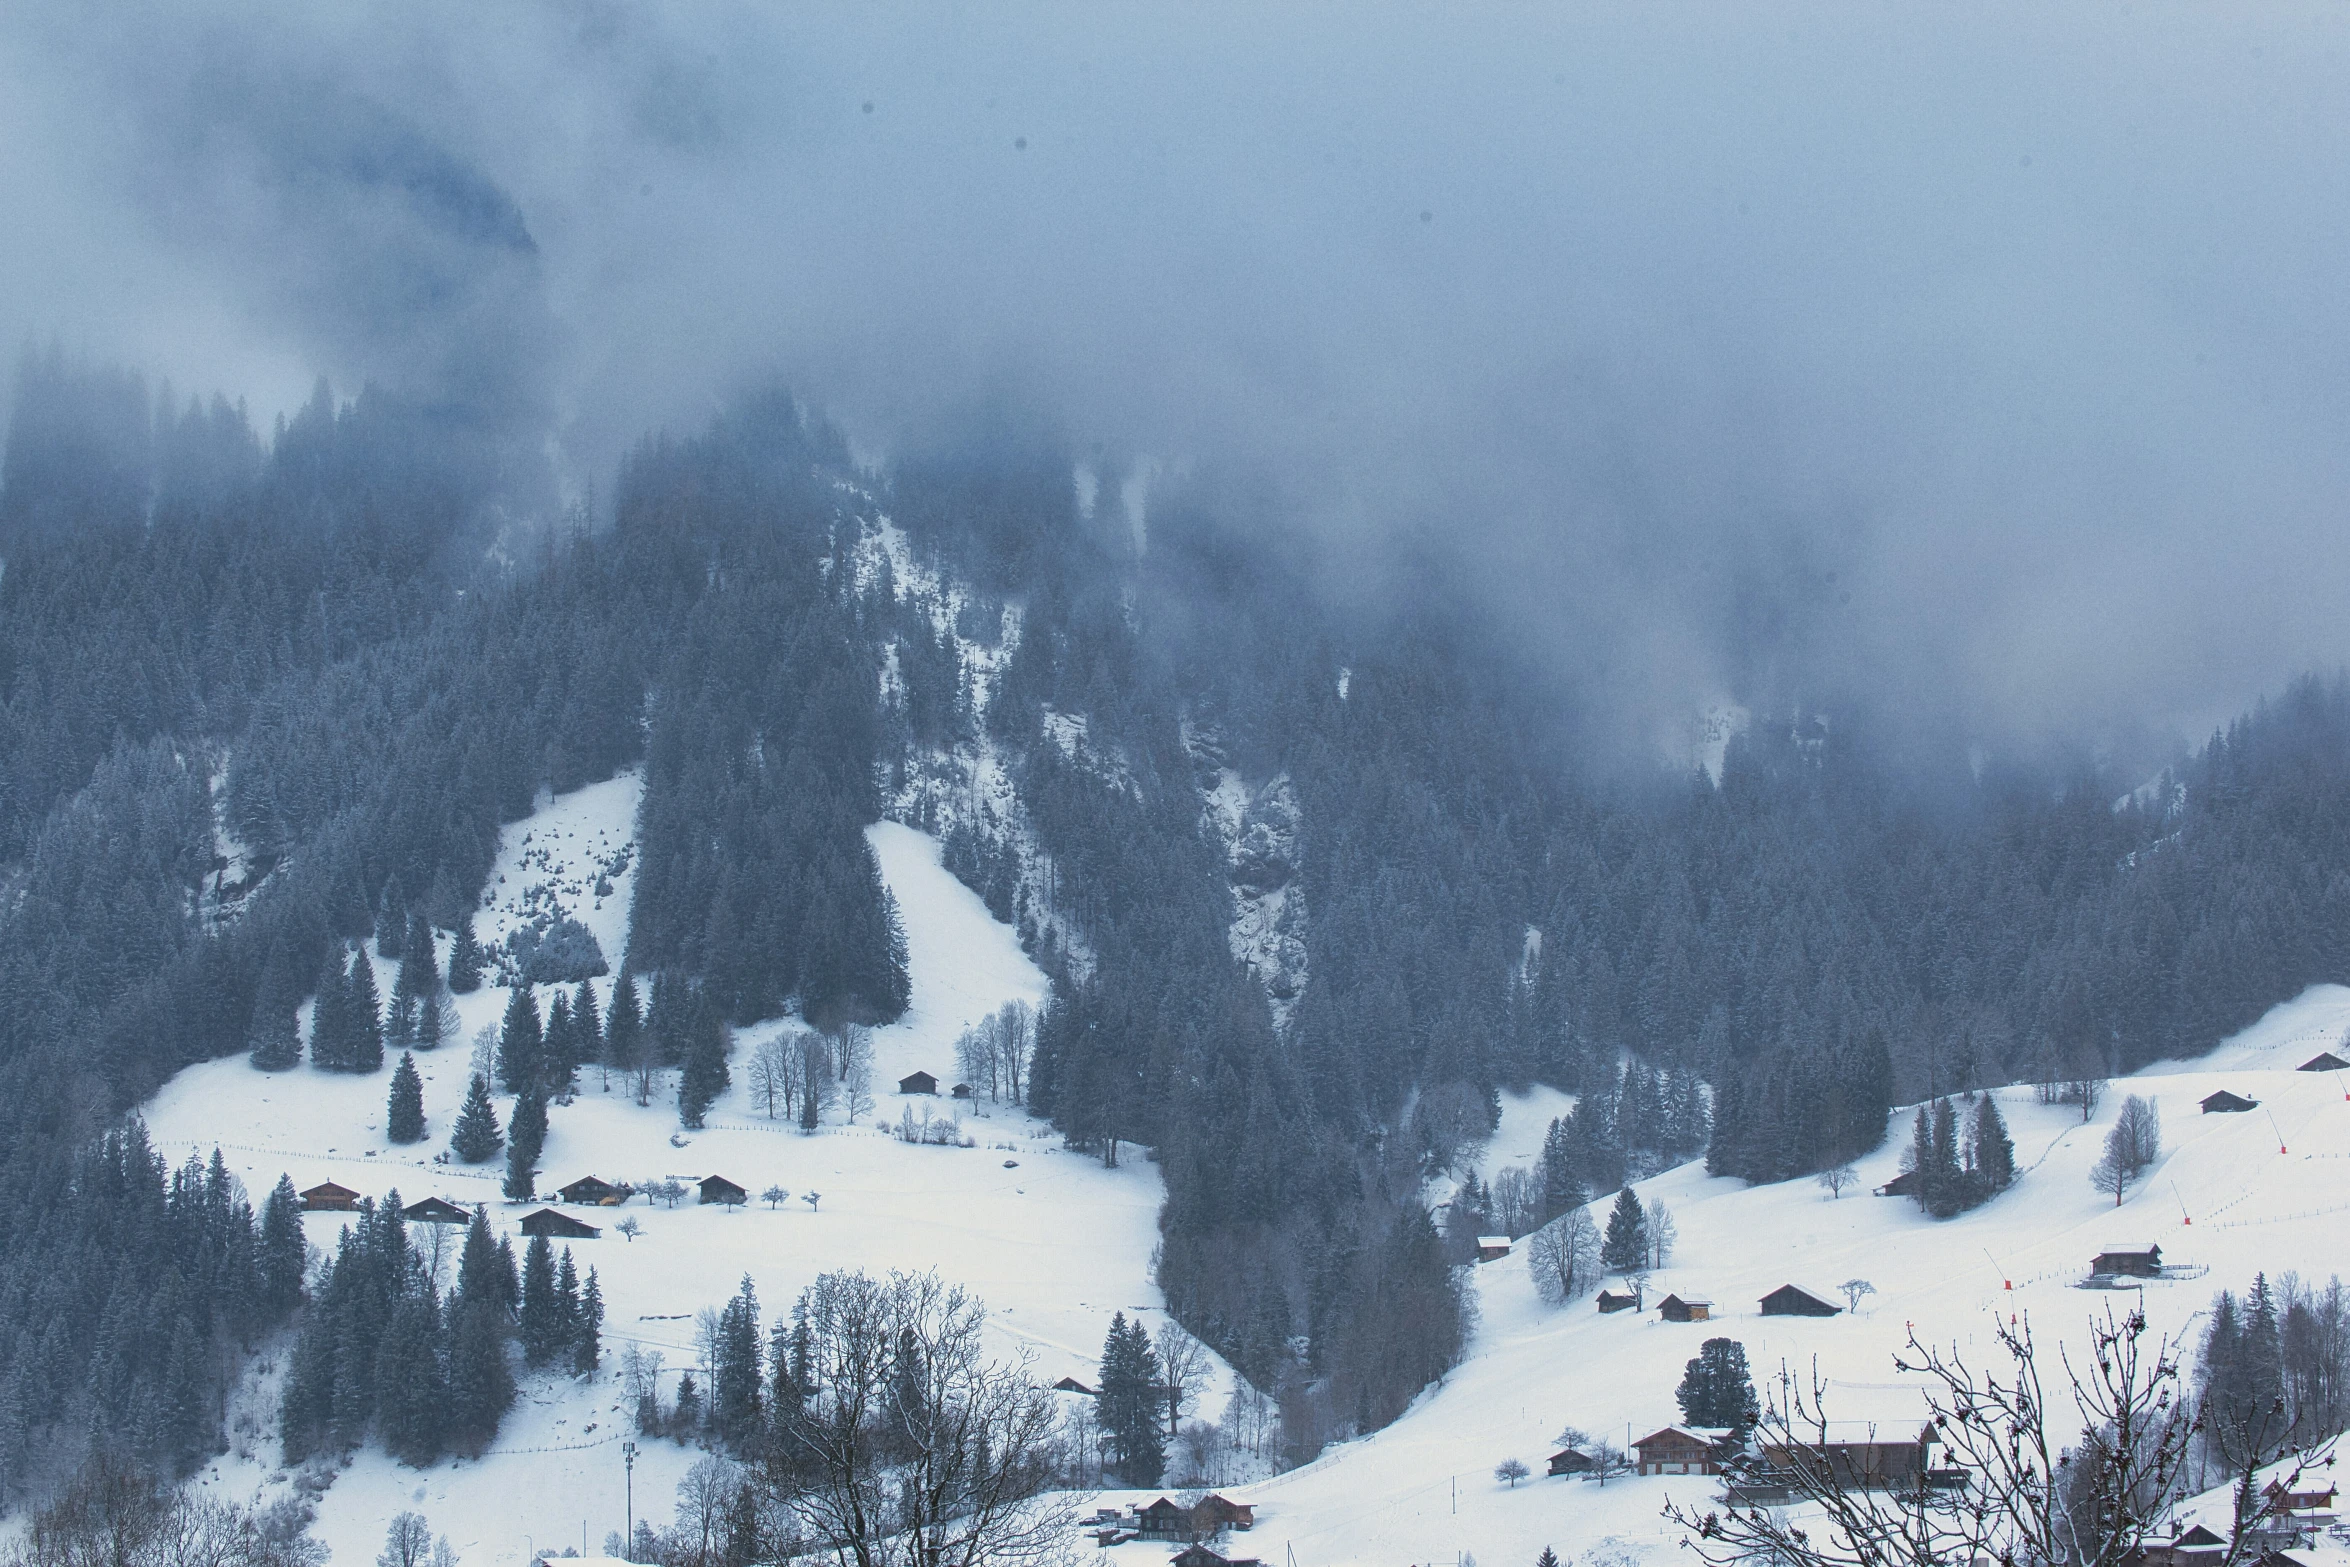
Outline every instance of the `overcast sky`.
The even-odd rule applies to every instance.
[[[2304,668],[2337,668],[2350,642],[2350,552],[2341,538],[2350,391],[2350,9],[2339,5],[1905,4],[1127,5],[320,5],[9,8],[0,30],[0,329],[248,397],[265,419],[325,374],[346,391],[369,379],[552,439],[573,482],[597,479],[646,427],[689,428],[746,378],[777,373],[834,412],[875,457],[931,441],[976,405],[1003,403],[1121,467],[1143,460],[1246,475],[1367,586],[1406,535],[1453,549],[1537,655],[1610,666],[1673,711],[1725,694],[1864,681],[1886,696],[1960,708],[1992,734],[2139,717],[2198,731]]]

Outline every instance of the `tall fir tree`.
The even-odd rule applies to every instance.
[[[535,1197],[535,1174],[547,1131],[546,1102],[534,1084],[518,1096],[510,1117],[507,1142],[508,1167],[503,1190],[508,1200],[527,1201]]]
[[[477,1072],[473,1077],[452,1134],[451,1150],[462,1163],[482,1164],[496,1155],[506,1139],[500,1127],[486,1078]]]
[[[1640,1271],[1646,1267],[1649,1253],[1649,1233],[1645,1211],[1629,1186],[1621,1188],[1606,1225],[1601,1251],[1601,1266],[1619,1272]]]
[[[1122,1311],[1117,1312],[1106,1337],[1100,1366],[1097,1404],[1102,1431],[1109,1439],[1115,1470],[1129,1486],[1146,1487],[1158,1484],[1164,1465],[1164,1449],[1158,1411],[1158,1365],[1146,1331],[1139,1321],[1129,1324]]]
[[[701,1128],[708,1110],[731,1083],[727,1061],[727,1029],[707,995],[698,995],[688,1004],[685,1028],[687,1039],[678,1092],[680,1121],[686,1128]]]
[[[2005,1190],[2015,1179],[2014,1148],[1994,1096],[1986,1091],[1978,1100],[1971,1130],[1970,1159],[1976,1178],[1986,1197]]]
[[[423,1140],[425,1133],[421,1078],[411,1055],[404,1052],[392,1076],[387,1110],[386,1133],[388,1140],[396,1144],[408,1144]]]
[[[447,985],[451,992],[458,995],[470,994],[479,989],[482,982],[485,958],[474,929],[472,916],[469,912],[458,921],[452,941],[447,973]]]
[[[544,1067],[544,1039],[542,1023],[531,986],[518,983],[513,988],[501,1024],[496,1063],[500,1085],[506,1092],[518,1095],[538,1084]]]
[[[613,1070],[624,1074],[636,1071],[640,1063],[643,1046],[642,1030],[643,1020],[637,984],[633,974],[624,969],[616,983],[604,1029],[605,1059]]]
[[[572,1348],[572,1371],[575,1376],[592,1379],[600,1364],[602,1323],[604,1319],[604,1308],[597,1271],[590,1267],[582,1295]]]
[[[380,997],[372,962],[363,944],[353,950],[349,974],[344,986],[348,1053],[345,1069],[368,1074],[382,1067],[384,1044]]]
[[[519,1333],[526,1362],[533,1367],[544,1365],[561,1352],[565,1338],[556,1288],[556,1269],[551,1243],[544,1234],[532,1237],[525,1251],[522,1270]]]

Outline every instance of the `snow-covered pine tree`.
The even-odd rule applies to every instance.
[[[1985,1197],[2003,1191],[2014,1181],[2015,1173],[2013,1145],[1993,1095],[1987,1092],[1978,1099],[1971,1132],[1970,1162]]]
[[[681,1124],[688,1128],[701,1128],[708,1109],[731,1083],[727,1060],[727,1030],[707,995],[697,995],[688,1005],[684,1059],[679,1082],[678,1099]]]
[[[379,991],[370,959],[363,944],[354,949],[345,990],[347,1049],[346,1069],[362,1073],[372,1073],[383,1065],[384,1040]]]
[[[518,1096],[509,1121],[507,1150],[508,1168],[503,1187],[504,1193],[510,1200],[527,1201],[535,1196],[535,1174],[547,1130],[546,1104],[537,1087],[533,1084]]]
[[[425,1135],[425,1122],[422,1103],[421,1079],[411,1055],[404,1051],[391,1078],[387,1111],[386,1136],[394,1144],[407,1144],[421,1141]]]
[[[331,946],[319,978],[312,1010],[310,1052],[312,1067],[319,1070],[346,1070],[351,1054],[351,1029],[347,987],[348,968],[345,951],[339,946]]]
[[[1628,1185],[1621,1189],[1609,1216],[1601,1251],[1601,1262],[1604,1267],[1619,1272],[1637,1271],[1646,1267],[1649,1253],[1649,1237],[1645,1211]]]
[[[448,988],[456,995],[469,994],[478,989],[482,981],[484,956],[473,928],[472,915],[468,913],[458,921],[452,942],[447,975]]]
[[[452,1134],[451,1150],[462,1163],[479,1164],[493,1157],[505,1141],[490,1095],[489,1085],[485,1077],[475,1073]]]
[[[497,1058],[498,1083],[506,1092],[519,1095],[538,1083],[544,1064],[544,1034],[532,987],[518,983],[513,989],[502,1020]]]

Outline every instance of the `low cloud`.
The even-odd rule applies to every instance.
[[[1605,677],[1663,716],[1724,696],[1775,701],[1854,694],[1960,717],[1990,737],[2143,721],[2194,733],[2300,669],[2342,662],[2350,553],[2338,544],[2350,402],[2350,107],[2339,91],[2350,13],[2319,5],[2222,12],[2145,6],[1135,7],[1063,4],[1000,14],[905,7],[130,7],[0,22],[0,326],[287,407],[323,372],[348,389],[366,378],[552,445],[584,484],[650,425],[694,426],[737,385],[780,372],[882,455],[930,444],[981,407],[1010,405],[1102,461],[1236,474],[1352,571],[1341,592],[1387,592],[1405,542],[1448,549],[1534,655]]]

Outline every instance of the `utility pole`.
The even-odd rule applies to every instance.
[[[634,1542],[633,1523],[633,1467],[637,1452],[637,1445],[632,1441],[623,1441],[622,1448],[625,1470],[626,1514],[626,1532],[624,1538],[624,1550],[633,1549]]]

